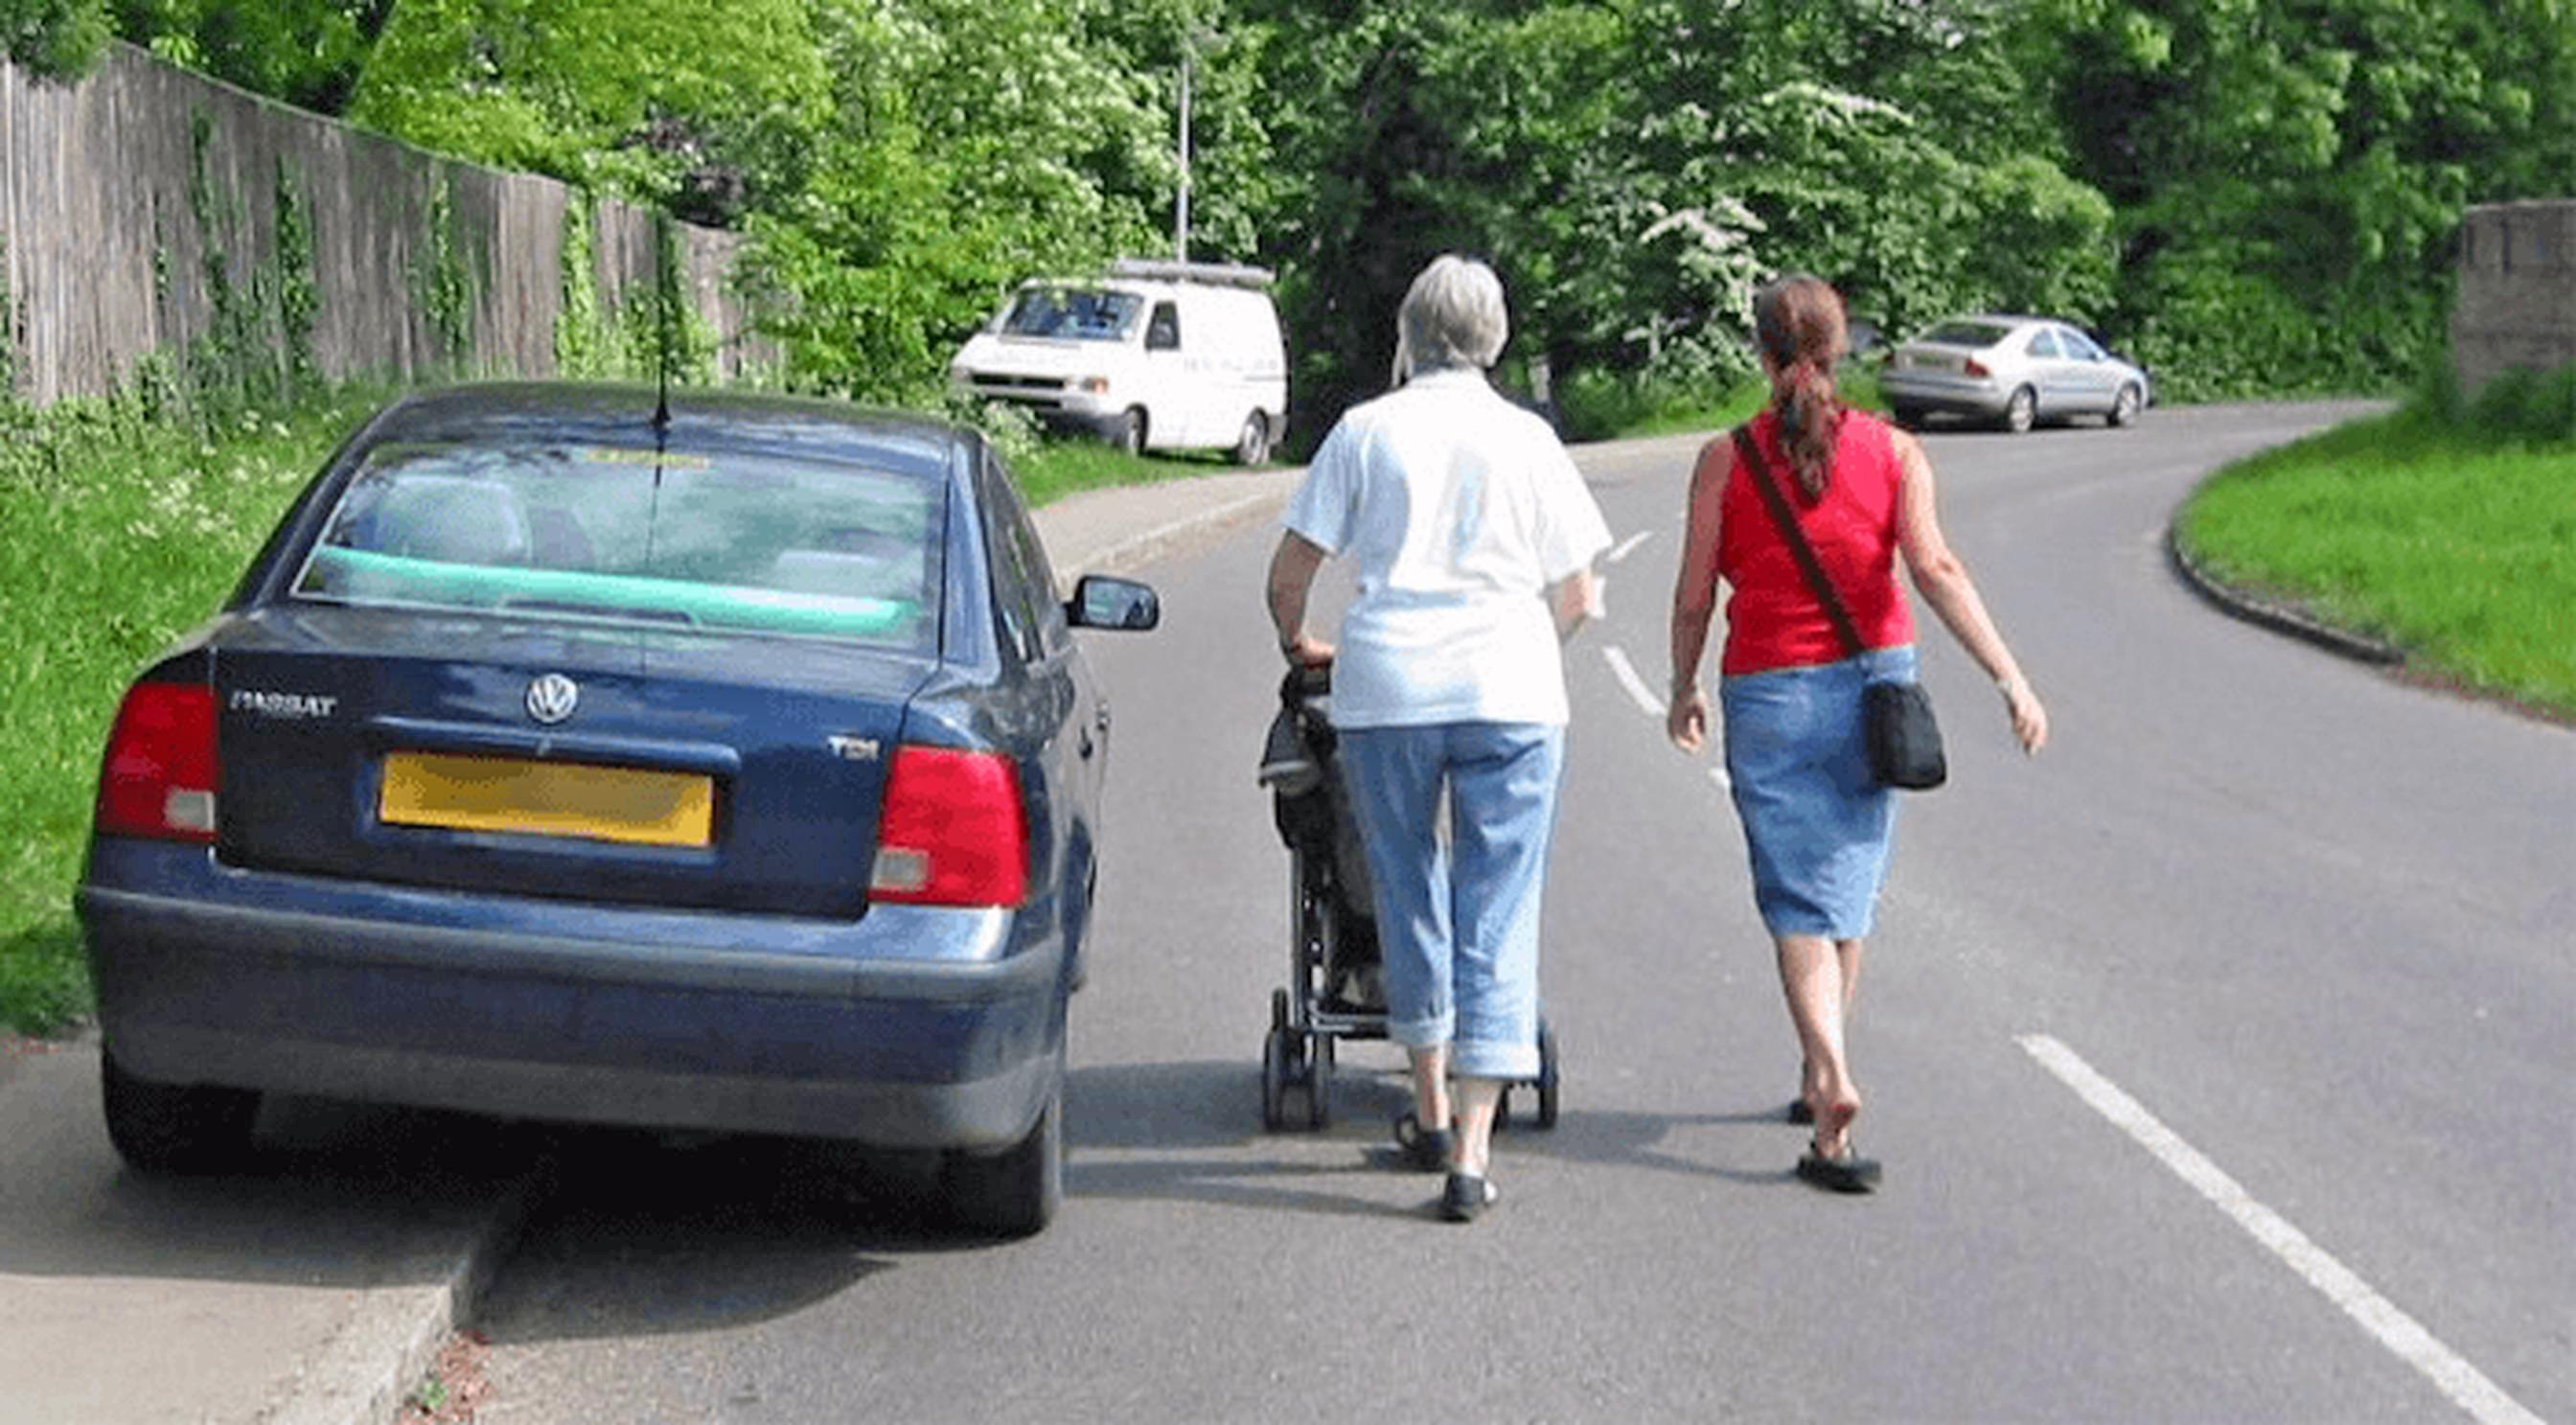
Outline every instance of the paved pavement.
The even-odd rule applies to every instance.
[[[0,1040],[0,1423],[38,1425],[389,1425],[515,1233],[534,1188],[538,1154],[510,1129],[469,1119],[305,1103],[272,1105],[261,1126],[270,1169],[247,1177],[190,1181],[149,1180],[122,1169],[100,1121],[95,1039],[50,1043]],[[1042,535],[1062,576],[1135,570],[1186,541],[1268,517],[1286,499],[1295,470],[1234,472],[1074,495],[1037,513]]]

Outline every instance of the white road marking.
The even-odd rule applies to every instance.
[[[1634,701],[1649,718],[1660,724],[1667,716],[1667,706],[1653,692],[1621,648],[1612,644],[1604,644],[1603,654],[1614,674]]]
[[[2533,1414],[2277,1213],[2252,1198],[2244,1188],[2061,1042],[2049,1035],[2019,1035],[2021,1046],[2093,1108],[2135,1140],[2377,1339],[2382,1345],[2431,1380],[2449,1398],[2483,1425],[2541,1425]]]
[[[1641,544],[1653,536],[1653,530],[1639,532],[1622,541],[1609,551],[1607,558],[1608,562],[1614,564],[1621,562]]]

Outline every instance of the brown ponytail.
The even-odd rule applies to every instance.
[[[1756,337],[1773,370],[1772,407],[1779,412],[1781,444],[1799,484],[1810,502],[1821,497],[1829,482],[1843,411],[1831,372],[1848,347],[1842,300],[1827,283],[1806,274],[1791,274],[1766,285],[1754,297]]]

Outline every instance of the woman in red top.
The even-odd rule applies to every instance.
[[[1845,1035],[1893,829],[1893,794],[1871,777],[1860,723],[1864,685],[1913,677],[1915,665],[1911,613],[1893,574],[1899,556],[1927,605],[1998,686],[2016,739],[2031,754],[2046,742],[2047,716],[1986,611],[1965,567],[1944,541],[1936,516],[1933,471],[1913,437],[1838,401],[1832,373],[1848,346],[1842,303],[1831,287],[1810,276],[1789,276],[1764,287],[1754,302],[1756,333],[1773,400],[1748,426],[1753,440],[1850,615],[1863,649],[1851,656],[1729,438],[1704,446],[1691,480],[1685,549],[1671,614],[1673,686],[1667,732],[1686,753],[1705,746],[1710,707],[1697,675],[1721,578],[1731,587],[1720,683],[1726,764],[1747,843],[1758,909],[1775,943],[1779,972],[1803,1055],[1801,1094],[1790,1118],[1815,1124],[1815,1138],[1797,1166],[1801,1178],[1840,1191],[1870,1191],[1880,1167],[1853,1152],[1849,1134],[1862,1102],[1846,1058]]]

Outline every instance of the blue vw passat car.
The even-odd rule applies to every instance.
[[[220,613],[145,670],[126,695],[107,745],[79,910],[99,988],[106,1125],[125,1160],[144,1171],[217,1169],[243,1152],[263,1093],[316,1094],[538,1119],[811,1136],[943,1151],[943,1200],[965,1225],[1006,1234],[1040,1229],[1059,1203],[1066,1010],[1088,947],[1110,712],[1071,628],[1152,629],[1160,610],[1145,585],[1090,576],[1065,601],[1004,462],[972,431],[823,402],[705,392],[671,399],[624,387],[525,384],[465,388],[403,398],[362,427],[295,503]]]

